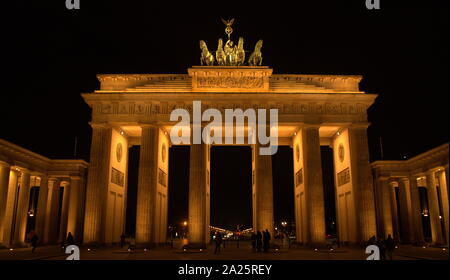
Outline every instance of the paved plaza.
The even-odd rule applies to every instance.
[[[236,244],[229,244],[222,250],[221,254],[214,254],[214,247],[212,246],[205,250],[188,250],[184,251],[180,249],[167,247],[147,250],[139,249],[129,251],[125,248],[123,249],[116,247],[93,249],[86,247],[82,247],[80,255],[82,260],[365,260],[366,256],[363,249],[353,248],[337,248],[333,250],[318,250],[299,248],[272,250],[268,253],[253,253],[249,243],[243,243],[238,249]],[[12,250],[4,249],[0,250],[0,260],[64,260],[67,256],[62,252],[62,248],[58,246],[46,246],[44,247],[38,247],[34,253],[31,252],[31,248],[19,248]],[[395,250],[394,255],[394,260],[449,260],[448,248],[419,247],[404,245]]]

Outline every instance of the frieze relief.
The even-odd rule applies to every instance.
[[[264,81],[262,77],[247,77],[197,77],[197,87],[200,88],[257,88],[264,88]]]
[[[306,103],[263,103],[259,104],[251,103],[242,104],[232,103],[208,103],[204,102],[202,105],[202,111],[209,109],[216,109],[223,113],[225,112],[225,109],[243,109],[244,111],[251,108],[255,110],[260,109],[278,109],[280,114],[294,114],[331,115],[358,115],[365,116],[367,111],[368,105],[364,104],[332,103],[318,103],[314,102]],[[94,108],[93,112],[97,115],[150,115],[169,114],[176,109],[185,109],[191,114],[193,110],[191,103],[181,104],[180,102],[176,103],[169,102],[151,103],[136,103],[132,102],[122,103],[113,102],[111,103],[100,103],[94,104]]]

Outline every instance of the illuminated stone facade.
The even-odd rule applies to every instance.
[[[186,74],[124,74],[98,75],[100,90],[81,95],[92,109],[92,122],[93,134],[90,165],[87,186],[84,243],[104,243],[117,242],[124,223],[124,201],[127,185],[119,186],[109,180],[111,172],[122,172],[127,178],[127,147],[141,144],[139,174],[136,231],[137,244],[158,244],[166,241],[168,194],[169,187],[159,176],[168,177],[168,149],[171,144],[169,133],[174,124],[169,118],[172,110],[182,108],[192,113],[193,101],[201,101],[202,109],[215,108],[223,113],[225,109],[278,109],[279,134],[278,145],[287,145],[293,147],[295,183],[295,212],[297,228],[297,241],[304,244],[325,244],[325,220],[320,145],[333,146],[335,155],[336,179],[345,172],[344,180],[337,189],[337,204],[340,241],[358,244],[376,234],[375,206],[368,154],[367,135],[367,110],[377,96],[359,91],[360,76],[330,75],[287,75],[273,74],[270,67],[235,67],[205,66],[189,68]],[[209,238],[210,188],[209,184],[210,144],[192,144],[191,148],[188,223],[190,243],[194,246],[204,247]],[[253,198],[253,229],[273,231],[273,193],[271,167],[271,157],[259,155],[256,144],[241,144],[252,146]],[[118,162],[116,156],[119,142],[122,148],[122,163]]]
[[[101,89],[81,95],[92,109],[92,139],[90,163],[79,160],[52,160],[0,139],[0,244],[7,247],[24,245],[27,231],[34,229],[42,243],[50,244],[62,241],[69,231],[78,243],[93,244],[118,243],[124,230],[128,175],[128,147],[140,144],[140,154],[137,197],[136,242],[143,247],[167,242],[169,149],[172,145],[169,135],[175,122],[169,120],[172,110],[182,108],[193,114],[193,101],[201,101],[202,111],[213,107],[223,113],[226,109],[278,109],[278,144],[293,147],[294,193],[297,243],[318,247],[325,244],[325,213],[320,146],[330,146],[333,151],[338,237],[340,242],[346,244],[361,244],[374,235],[384,237],[390,234],[400,242],[421,244],[425,242],[423,216],[429,217],[432,244],[448,246],[448,144],[442,146],[405,161],[376,161],[370,165],[367,138],[367,111],[377,96],[359,90],[360,76],[314,75],[288,75],[272,74],[272,69],[265,67],[205,67],[188,68],[188,74],[124,74],[98,75]],[[188,237],[191,247],[205,247],[209,240],[210,212],[210,148],[214,144],[190,144]],[[246,141],[243,145],[252,147],[252,189],[253,229],[274,231],[274,214],[271,157],[258,153],[260,145]],[[39,188],[37,203],[30,203],[33,188]],[[419,195],[419,187],[427,188],[427,198]],[[34,224],[26,226],[30,219],[35,219]],[[245,137],[250,133],[246,126]]]
[[[77,243],[81,241],[83,230],[85,185],[88,163],[82,160],[52,160],[0,139],[0,246],[10,247],[25,246],[26,234],[33,229],[39,238],[39,243],[54,244],[61,242],[69,231],[73,234]],[[37,201],[29,201],[35,197],[30,194],[38,190]]]
[[[448,245],[449,227],[449,198],[448,189],[449,147],[447,143],[407,160],[399,161],[376,161],[371,164],[374,172],[377,207],[378,229],[380,236],[385,237],[390,234],[398,241],[405,243],[423,244],[426,240],[424,223],[429,223],[431,237],[428,241],[435,245]]]

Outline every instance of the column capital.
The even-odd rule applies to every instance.
[[[81,176],[77,175],[72,175],[74,176],[70,176],[70,180],[72,181],[77,180],[81,180]]]
[[[98,122],[89,122],[89,125],[94,129],[103,128],[107,129],[105,128],[111,128],[111,125],[105,122],[100,123]]]
[[[300,128],[301,129],[307,128],[305,129],[315,128],[319,129],[322,125],[321,123],[305,123],[301,125]]]
[[[138,123],[138,127],[139,126],[142,128],[147,128],[152,127],[157,128],[160,126],[156,123]]]
[[[400,179],[399,177],[399,182],[403,182],[408,181],[409,183],[410,179],[409,177],[401,177]]]
[[[348,127],[348,128],[359,129],[357,128],[362,129],[367,129],[370,125],[370,123],[366,122],[362,123],[351,123]]]

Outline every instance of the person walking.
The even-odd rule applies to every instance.
[[[266,254],[269,250],[270,246],[270,241],[271,237],[270,234],[267,229],[264,231],[263,232],[263,243],[264,251]]]
[[[74,245],[74,238],[71,232],[69,232],[66,239],[66,247],[72,245]]]
[[[123,232],[122,235],[120,237],[120,246],[122,249],[125,245],[126,241],[126,236]]]
[[[386,260],[386,248],[384,242],[385,241],[381,238],[378,238],[375,245],[379,248],[380,256],[380,260]]]
[[[386,248],[387,256],[389,260],[393,260],[393,253],[395,246],[395,242],[391,235],[390,233],[384,243]]]
[[[258,230],[256,236],[256,242],[257,252],[261,252],[262,250],[262,235],[261,231]]]
[[[215,249],[214,254],[220,254],[220,249],[222,242],[222,237],[220,233],[219,232],[216,234],[215,241]]]
[[[32,251],[30,252],[34,253],[37,247],[39,237],[38,239],[38,235],[34,232],[30,240],[31,245],[32,249]]]
[[[257,236],[255,232],[252,232],[251,237],[252,248],[252,252],[256,252],[256,250]]]

